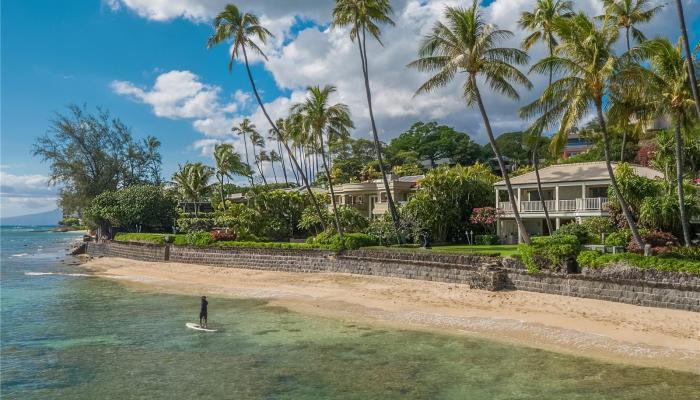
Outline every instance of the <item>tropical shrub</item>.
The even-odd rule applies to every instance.
[[[469,221],[475,225],[479,225],[483,227],[485,232],[494,233],[496,224],[497,223],[498,213],[499,213],[497,209],[493,207],[482,207],[480,208],[474,208],[470,217]]]
[[[554,236],[533,237],[531,245],[521,244],[519,247],[521,258],[528,271],[532,273],[545,269],[558,271],[564,268],[568,262],[576,257],[580,250],[581,245],[578,239],[575,235],[567,235],[562,234]]]
[[[202,247],[204,246],[208,246],[214,243],[214,239],[210,233],[206,231],[191,231],[186,236],[186,244],[193,246],[198,246]]]
[[[210,233],[214,241],[232,241],[236,240],[237,237],[236,232],[230,229],[213,229]]]
[[[478,245],[495,245],[499,243],[499,239],[497,235],[475,235],[474,240],[475,244]]]
[[[619,230],[611,233],[606,237],[604,245],[608,246],[627,247],[630,242],[632,238],[631,230],[627,229],[625,230]]]
[[[641,233],[645,243],[651,246],[651,254],[655,255],[667,252],[673,247],[679,246],[679,240],[672,234],[667,232],[655,231],[649,231]],[[640,248],[635,241],[631,241],[627,247],[627,251],[634,253],[643,253],[644,249]]]
[[[564,236],[568,236],[572,235],[575,236],[580,244],[587,244],[595,241],[595,236],[593,236],[586,226],[576,223],[570,223],[562,226],[551,235],[555,237]]]
[[[389,214],[389,212],[377,218],[373,218],[364,232],[377,239],[379,245],[389,246],[397,244],[400,232],[397,232]],[[403,224],[410,219],[404,217],[404,207],[400,208],[401,214],[401,223]]]
[[[663,254],[659,256],[664,257],[670,257],[691,259],[700,261],[700,247],[675,247]]]
[[[613,223],[610,218],[601,216],[596,217],[592,217],[586,218],[582,221],[581,225],[585,227],[591,234],[595,236],[599,239],[601,239],[603,234],[607,234],[617,231],[616,227]]]
[[[341,242],[339,235],[335,234],[330,231],[324,231],[315,237],[307,239],[307,244],[313,245],[317,245],[337,251],[342,250],[352,250],[362,248],[360,247],[374,246],[378,244],[377,238],[364,233],[347,233],[343,235],[343,241]]]
[[[213,218],[183,217],[185,218],[177,218],[177,227],[179,232],[188,233],[192,232],[205,231],[209,231],[214,226],[214,222]]]
[[[170,230],[177,213],[177,202],[172,196],[157,185],[134,185],[115,191],[104,192],[93,199],[84,211],[84,218],[89,227],[107,227],[111,226],[119,227],[131,232],[141,231],[160,232]]]
[[[68,226],[70,227],[75,226],[79,226],[81,221],[77,218],[73,217],[67,217],[62,219],[62,220],[58,222],[58,225],[63,226]]]
[[[664,271],[683,272],[695,274],[700,274],[700,260],[694,259],[684,259],[667,256],[644,256],[639,254],[629,253],[603,254],[596,251],[585,251],[580,253],[576,260],[580,268],[603,268],[621,263],[633,267],[644,269],[654,269]]]

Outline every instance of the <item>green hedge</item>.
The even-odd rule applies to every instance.
[[[365,247],[374,246],[378,244],[378,240],[374,236],[362,233],[344,233],[342,243],[338,234],[333,234],[327,231],[319,234],[315,237],[307,239],[306,243],[312,245],[318,245],[335,251],[346,250],[353,250]]]
[[[689,258],[677,258],[671,255],[659,256],[645,256],[638,254],[631,253],[603,254],[596,251],[582,251],[577,258],[577,262],[581,268],[585,267],[590,268],[603,268],[622,262],[634,267],[642,269],[654,269],[663,271],[684,272],[695,274],[700,274],[700,260]]]
[[[118,233],[113,240],[128,242],[137,242],[159,244],[164,244],[166,236],[173,237],[173,244],[177,246],[190,245],[204,247],[238,247],[261,248],[296,249],[322,249],[333,250],[332,246],[316,244],[285,242],[264,242],[242,241],[227,241],[209,242],[201,233],[210,234],[207,232],[199,232],[195,234],[179,234],[175,235],[148,233]]]
[[[495,245],[499,244],[500,241],[498,236],[496,235],[489,234],[485,234],[483,235],[475,235],[474,240],[474,244],[479,245]]]
[[[581,246],[577,236],[560,234],[551,236],[535,237],[531,239],[533,245],[527,245],[523,244],[519,246],[519,251],[523,262],[529,272],[534,273],[544,269],[556,270],[562,267],[568,260],[576,257],[580,250]]]

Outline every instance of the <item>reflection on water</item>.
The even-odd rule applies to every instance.
[[[56,238],[42,232],[43,254],[52,253],[52,257],[31,261],[31,257],[9,258],[18,241],[6,244],[7,233],[3,235],[2,316],[2,397],[22,399],[179,398],[291,399],[622,399],[695,398],[697,375],[653,369],[614,365],[542,351],[461,337],[381,329],[292,313],[283,308],[266,306],[264,302],[210,298],[210,326],[221,330],[217,333],[201,333],[186,329],[184,323],[197,320],[198,297],[147,293],[131,290],[112,281],[69,275],[84,272],[61,261],[60,251],[67,237]],[[24,272],[57,273],[50,275],[28,275]],[[31,245],[19,249],[34,255]],[[28,237],[30,244],[38,238]]]

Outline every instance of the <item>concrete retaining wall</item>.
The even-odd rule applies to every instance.
[[[690,310],[700,312],[700,276],[695,275],[635,269],[623,266],[598,270],[584,270],[582,274],[528,273],[518,260],[476,255],[460,255],[377,250],[357,250],[338,254],[329,251],[296,249],[292,250],[243,248],[200,248],[185,246],[168,246],[138,243],[104,242],[87,244],[87,253],[93,256],[113,256],[148,261],[168,261],[226,267],[309,273],[336,272],[466,284],[473,288],[495,291],[505,289],[530,291],[621,302],[639,305]]]

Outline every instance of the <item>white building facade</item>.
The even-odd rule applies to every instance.
[[[552,165],[541,169],[540,174],[543,195],[552,225],[555,230],[567,223],[579,223],[586,218],[597,216],[608,216],[608,190],[611,181],[604,161],[585,163]],[[543,207],[538,194],[535,172],[531,172],[510,179],[516,199],[517,207],[528,234],[532,236],[549,235]],[[520,242],[521,235],[515,221],[512,206],[508,199],[505,181],[495,183],[496,205],[500,212],[497,224],[497,232],[502,244],[514,244]],[[664,174],[651,168],[634,165],[632,167],[637,175],[651,179],[662,179]]]

